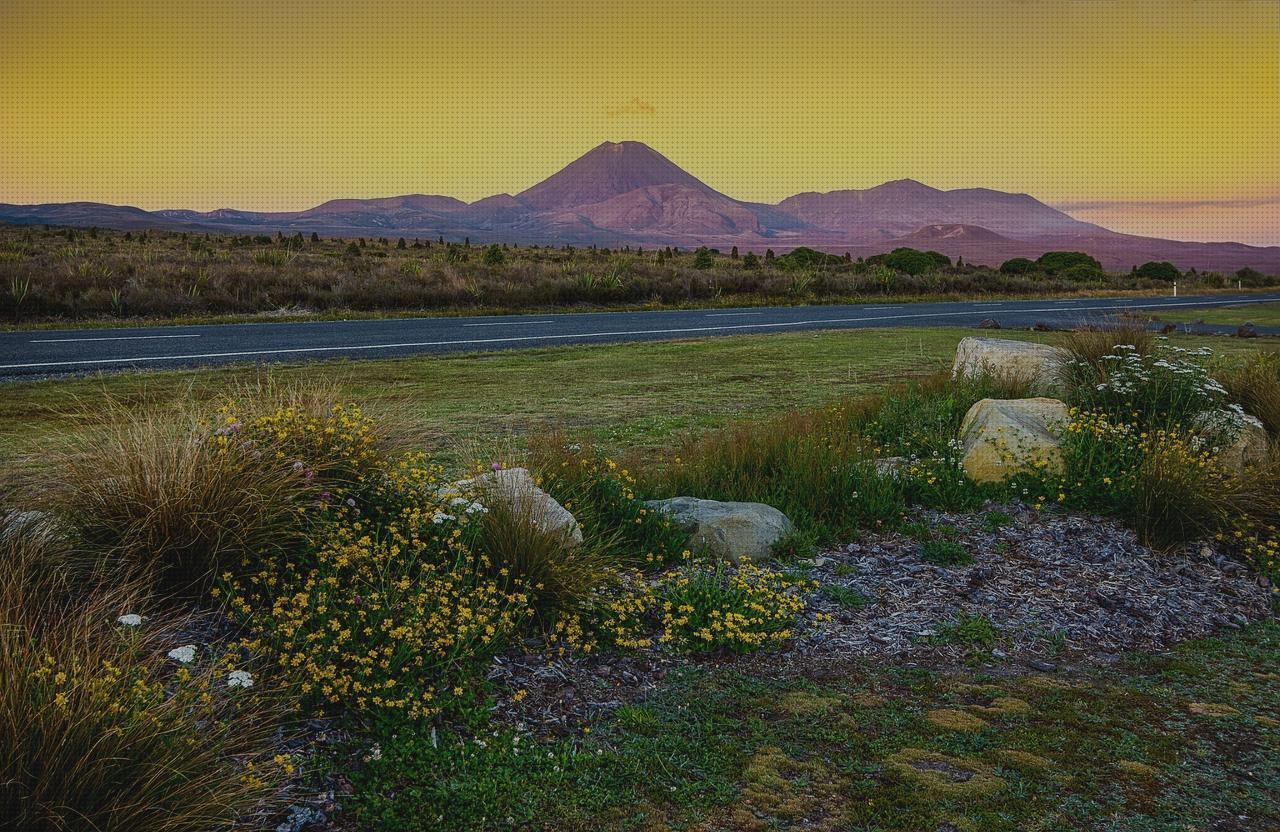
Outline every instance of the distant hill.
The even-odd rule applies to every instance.
[[[782,253],[801,246],[862,257],[904,246],[933,249],[970,262],[996,265],[1012,256],[1036,257],[1045,251],[1064,248],[1089,252],[1114,271],[1152,260],[1167,260],[1182,268],[1233,270],[1246,266],[1273,273],[1280,272],[1280,247],[1258,247],[1235,243],[1191,243],[1121,234],[1074,218],[1029,196],[979,188],[944,191],[907,178],[868,188],[796,194],[773,206],[741,201],[713,189],[643,142],[604,142],[544,180],[516,194],[498,194],[469,204],[448,196],[419,194],[370,199],[335,199],[298,212],[254,212],[229,209],[201,212],[180,209],[156,211],[86,202],[28,205],[0,204],[0,222],[128,229],[152,228],[233,233],[315,232],[336,236],[407,236],[522,243],[618,246],[707,246]]]

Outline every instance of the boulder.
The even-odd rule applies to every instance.
[[[1265,427],[1259,419],[1250,415],[1243,415],[1241,426],[1233,441],[1219,453],[1218,458],[1225,469],[1236,474],[1243,474],[1247,468],[1262,465],[1267,461],[1270,449],[1270,440]]]
[[[67,531],[62,523],[52,514],[42,511],[27,511],[11,510],[0,516],[0,543],[6,543],[21,538],[38,538],[43,541],[66,540]]]
[[[548,530],[563,532],[567,538],[575,543],[581,543],[583,539],[581,527],[572,513],[539,487],[527,469],[517,467],[498,470],[455,483],[457,489],[478,491],[488,500],[502,499],[519,514],[528,516],[531,521]]]
[[[1257,338],[1259,334],[1255,326],[1252,322],[1246,322],[1238,327],[1236,333],[1236,337],[1241,338]]]
[[[971,407],[961,424],[960,435],[963,444],[962,465],[967,475],[976,482],[983,483],[1002,481],[1019,472],[1038,469],[1061,473],[1064,463],[1053,428],[1068,421],[1068,409],[1063,402],[1049,397],[1007,400],[983,399]]]
[[[752,560],[763,560],[768,558],[775,543],[792,531],[793,525],[782,512],[766,504],[743,502],[722,502],[683,496],[664,500],[649,501],[646,506],[669,514],[675,522],[689,533],[688,546],[695,549],[705,549],[711,554],[736,562],[741,559]]]
[[[1016,380],[1044,388],[1051,387],[1057,382],[1060,368],[1071,357],[1067,351],[1053,346],[1023,341],[981,337],[966,337],[958,344],[951,377],[969,377],[987,374]]]

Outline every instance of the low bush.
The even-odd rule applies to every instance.
[[[632,472],[588,444],[569,442],[558,434],[535,437],[530,443],[530,464],[543,488],[574,514],[591,544],[604,550],[619,563],[646,569],[655,569],[682,562],[687,534],[666,515],[648,508],[637,489],[638,483]]]
[[[869,412],[868,402],[846,401],[823,409],[793,412],[778,418],[757,422],[745,422],[685,443],[668,463],[653,474],[645,486],[662,496],[693,495],[707,499],[762,502],[780,509],[800,529],[822,543],[852,533],[857,529],[896,522],[906,507],[897,479],[879,474],[874,466],[875,448],[858,430]]]
[[[534,514],[534,504],[528,500],[487,500],[476,546],[488,560],[488,576],[511,588],[519,587],[529,596],[534,608],[546,618],[554,618],[556,613],[586,603],[599,587],[610,581],[620,565],[611,553],[609,543],[594,535],[588,536],[580,543],[565,531],[545,528]]]
[[[1078,360],[1066,371],[1070,378],[1069,403],[1086,410],[1100,412],[1119,422],[1135,421],[1145,427],[1160,428],[1191,427],[1214,436],[1230,436],[1239,430],[1239,409],[1228,409],[1226,389],[1211,377],[1205,360],[1212,354],[1208,349],[1190,350],[1159,344],[1154,352],[1144,353],[1137,344],[1119,344],[1101,357]]]
[[[743,562],[734,567],[722,563],[711,566],[697,564],[666,574],[658,590],[661,609],[661,634],[658,641],[679,650],[698,652],[721,650],[743,653],[780,643],[790,637],[796,616],[806,608],[802,592],[817,585],[791,578],[781,572]]]
[[[243,577],[225,573],[220,588],[232,614],[249,632],[243,646],[265,652],[293,677],[304,707],[314,711],[345,713],[364,721],[421,720],[448,710],[462,713],[482,699],[474,683],[480,663],[507,645],[507,640],[534,612],[532,600],[512,566],[499,563],[482,549],[489,507],[441,481],[440,472],[418,456],[385,465],[363,495],[317,506],[316,546],[300,552],[280,552]],[[547,563],[536,561],[529,552],[505,552],[518,566],[542,577],[552,576]],[[555,557],[563,556],[562,540],[550,544]],[[549,544],[526,537],[514,544]],[[546,584],[533,591],[552,591]]]

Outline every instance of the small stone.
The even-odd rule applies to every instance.
[[[1039,660],[1033,660],[1028,662],[1028,666],[1032,669],[1040,672],[1049,673],[1055,672],[1058,667],[1055,663]]]

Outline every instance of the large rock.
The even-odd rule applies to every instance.
[[[764,560],[770,556],[772,545],[792,531],[792,523],[782,512],[766,504],[743,502],[722,502],[683,496],[645,503],[648,507],[669,514],[675,522],[689,533],[689,547],[697,549],[705,548],[711,554],[736,562],[741,559],[752,560]]]
[[[1063,460],[1053,428],[1067,422],[1068,410],[1063,402],[1049,397],[1005,400],[984,399],[973,405],[964,418],[960,430],[963,446],[962,465],[968,476],[976,482],[982,483],[1002,481],[1017,473],[1035,469],[1060,472],[1064,469]]]
[[[953,368],[952,378],[978,376],[987,374],[1029,384],[1042,389],[1052,388],[1057,383],[1061,367],[1071,357],[1067,351],[1053,346],[1023,341],[978,337],[966,337],[958,344]]]
[[[581,543],[583,539],[581,527],[573,514],[537,485],[527,469],[517,467],[490,472],[474,478],[460,481],[455,484],[458,489],[479,492],[487,500],[501,499],[511,506],[514,512],[548,530],[561,532],[574,543]]]

